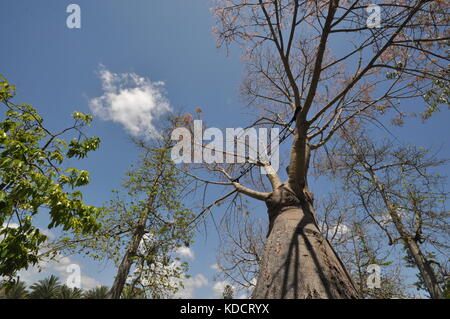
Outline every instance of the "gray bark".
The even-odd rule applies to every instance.
[[[403,224],[400,218],[395,209],[387,199],[384,193],[384,189],[379,186],[382,192],[384,201],[389,208],[389,212],[393,222],[400,236],[406,247],[413,259],[423,279],[426,288],[429,293],[431,298],[436,299],[440,299],[444,297],[438,283],[435,273],[429,262],[424,255],[421,248],[417,242],[410,234]]]
[[[429,262],[424,255],[420,246],[404,225],[395,207],[389,199],[384,187],[379,181],[373,170],[365,165],[366,168],[369,172],[378,190],[382,196],[384,202],[387,207],[393,223],[410,254],[414,260],[414,262],[418,269],[424,281],[425,286],[430,295],[431,298],[436,299],[440,299],[444,297],[438,283],[435,273]]]
[[[139,220],[127,249],[119,267],[115,279],[108,296],[111,299],[120,299],[123,290],[132,265],[136,256],[141,242],[145,233],[145,230],[147,218],[147,213],[145,210]]]
[[[410,238],[409,237],[406,241],[407,246],[410,253],[415,261],[415,263],[419,269],[421,275],[424,281],[425,286],[426,286],[431,298],[436,299],[443,299],[443,295],[434,272],[429,262],[425,257],[422,252],[417,242]]]
[[[269,232],[256,286],[253,292],[252,299],[276,299],[359,298],[357,290],[345,268],[329,243],[321,233],[317,225],[312,208],[311,199],[299,199],[289,187],[283,184],[274,191],[266,201],[269,217]]]

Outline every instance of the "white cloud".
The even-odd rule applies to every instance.
[[[19,226],[19,224],[15,223],[7,223],[5,222],[1,228],[18,228]]]
[[[250,295],[248,293],[244,292],[240,294],[237,298],[238,299],[250,299]]]
[[[2,229],[13,228],[11,229],[15,228],[18,228],[19,226],[19,224],[15,223],[4,223],[2,224],[4,225],[0,226],[0,230]],[[5,235],[0,235],[0,241],[2,241],[5,237]]]
[[[20,271],[18,274],[21,280],[23,280],[28,286],[44,278],[53,274],[60,278],[60,283],[65,283],[67,278],[70,274],[67,271],[69,265],[77,263],[66,256],[61,256],[54,260],[48,258],[40,260],[38,264],[29,268],[29,269]],[[93,278],[81,274],[81,285],[83,289],[90,289],[100,285],[100,283]],[[43,228],[39,228],[40,232],[45,235],[50,239],[54,238],[55,236],[50,230]],[[10,224],[5,223],[0,226],[0,229],[5,228],[18,228],[19,224],[11,222]],[[1,235],[0,240],[3,239]]]
[[[204,286],[208,285],[208,279],[202,274],[197,274],[197,275],[184,280],[183,283],[184,287],[177,292],[173,297],[174,298],[185,299],[189,299],[194,297],[195,290]]]
[[[341,237],[349,233],[350,232],[350,228],[346,225],[342,223],[333,226],[328,229],[328,237],[332,237],[334,236]],[[323,226],[322,224],[322,229],[325,228],[325,223]]]
[[[38,227],[38,228],[40,232],[48,237],[48,239],[52,239],[55,238],[55,234],[48,229]],[[18,223],[12,222],[8,223],[4,222],[2,226],[0,226],[0,229],[9,228],[16,229],[14,228],[19,228],[20,225]],[[5,236],[1,236],[0,239],[1,239]]]
[[[48,239],[54,239],[56,237],[54,233],[48,229],[43,228],[39,228],[40,232],[48,237]]]
[[[70,274],[67,271],[69,265],[76,264],[70,257],[65,256],[61,256],[53,260],[48,258],[40,260],[38,264],[29,268],[29,269],[20,271],[18,274],[21,279],[29,285],[30,285],[44,278],[53,274],[60,278],[61,283],[65,283],[67,278]],[[83,289],[90,289],[95,287],[101,285],[97,280],[88,276],[81,274],[81,285]],[[50,239],[54,238],[55,234],[49,230],[44,228],[39,228],[40,232],[45,235]],[[20,224],[14,223],[4,223],[0,228],[18,228]],[[0,240],[4,237],[0,236]]]
[[[92,99],[89,102],[90,107],[94,114],[105,120],[109,120],[123,125],[127,132],[134,136],[154,137],[159,136],[153,122],[158,119],[161,115],[171,110],[170,104],[165,95],[164,86],[165,82],[153,82],[146,78],[140,76],[135,73],[113,73],[101,65],[99,73],[99,77],[102,83],[103,95]]]
[[[216,263],[214,264],[213,264],[209,267],[214,270],[219,271],[221,270],[219,265]]]
[[[393,222],[391,215],[387,212],[384,213],[378,218],[381,225],[386,226],[390,223]],[[397,215],[403,219],[407,219],[408,217],[408,212],[401,208],[397,208]]]
[[[184,246],[183,247],[179,247],[176,251],[176,252],[179,256],[191,259],[193,259],[195,258],[193,250],[191,248]]]
[[[88,276],[82,275],[81,280],[81,287],[86,290],[89,290],[97,287],[103,285],[94,278]]]
[[[50,262],[51,263],[47,264],[47,267],[51,268],[61,273],[64,273],[69,265],[74,263],[69,257],[63,256],[65,257],[62,257],[58,260]]]

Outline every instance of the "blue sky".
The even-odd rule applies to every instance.
[[[18,102],[27,102],[36,107],[51,129],[61,128],[70,122],[70,113],[76,110],[89,113],[89,100],[102,95],[101,81],[98,76],[101,66],[117,74],[133,72],[152,81],[164,81],[168,99],[173,109],[191,113],[198,106],[204,111],[204,119],[210,125],[220,127],[236,127],[248,125],[249,121],[238,95],[238,87],[242,74],[242,64],[236,51],[227,57],[224,50],[215,48],[215,39],[211,32],[213,18],[210,11],[211,1],[205,0],[134,0],[130,1],[116,0],[42,0],[38,1],[16,0],[0,2],[0,25],[2,29],[2,45],[0,51],[0,71],[9,81],[17,86]],[[85,190],[85,198],[88,203],[101,204],[110,198],[110,190],[119,188],[123,174],[137,158],[136,148],[129,141],[129,135],[120,124],[101,120],[97,118],[87,133],[101,137],[102,143],[100,149],[81,162],[77,162],[76,166],[90,171],[92,183]],[[441,148],[441,157],[450,157],[448,113],[443,112],[433,118],[425,125],[418,119],[409,120],[402,129],[392,129],[402,141]],[[192,293],[193,297],[212,297],[214,291],[213,270],[210,266],[215,263],[217,240],[214,228],[210,228],[208,236],[200,235],[193,246],[194,258],[190,258],[192,276],[200,280]],[[81,264],[84,274],[103,284],[111,284],[115,269],[112,264],[96,263],[74,255],[71,259]],[[71,3],[77,3],[81,8],[82,29],[66,28],[66,7]],[[330,186],[323,183],[313,183],[312,187],[319,195]],[[257,205],[261,214],[266,217],[262,205]],[[220,217],[222,208],[214,212]],[[39,221],[45,225],[45,217]],[[42,275],[32,274],[36,278]]]
[[[4,44],[0,52],[0,71],[9,81],[17,86],[18,102],[27,102],[36,107],[45,120],[47,126],[56,130],[70,123],[70,113],[75,110],[90,113],[88,100],[102,94],[98,72],[101,65],[115,73],[134,72],[153,81],[164,81],[167,94],[173,109],[191,113],[198,106],[204,110],[204,119],[211,123],[219,123],[220,127],[236,126],[236,118],[230,115],[240,108],[237,91],[241,74],[241,65],[238,56],[228,57],[223,51],[216,48],[211,29],[213,21],[208,1],[160,1],[135,0],[72,1],[51,0],[39,1],[20,0],[16,1],[2,1],[0,8],[0,23],[3,29],[8,29],[3,38]],[[94,204],[101,204],[110,198],[110,190],[119,188],[123,174],[137,158],[137,151],[129,141],[129,136],[120,124],[96,119],[88,133],[99,136],[102,141],[99,151],[91,154],[88,159],[72,164],[90,171],[92,183],[84,191],[85,201]],[[210,231],[207,238],[200,236],[193,247],[195,258],[191,260],[191,275],[203,274],[209,281],[209,285],[196,290],[195,297],[207,297],[211,295],[211,288],[214,270],[209,267],[215,263],[215,248],[214,231]],[[110,264],[98,264],[76,256],[70,258],[81,263],[83,273],[104,284],[111,284],[115,268]],[[68,29],[66,25],[66,7],[71,3],[77,3],[81,8],[82,29]],[[47,221],[43,218],[39,222],[45,227]],[[32,277],[37,278],[44,276],[39,274]]]

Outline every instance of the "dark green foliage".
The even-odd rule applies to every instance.
[[[4,283],[2,287],[0,289],[0,299],[25,299],[29,297],[29,293],[27,289],[26,285],[23,281],[17,280],[19,281],[8,282]]]
[[[84,294],[84,299],[106,299],[109,291],[109,288],[105,286],[102,286],[91,289]]]
[[[83,290],[78,288],[71,288],[65,285],[64,285],[62,286],[61,287],[59,293],[57,297],[59,299],[81,299],[83,296]]]
[[[53,275],[49,277],[41,280],[34,284],[30,288],[31,292],[30,293],[30,299],[57,299],[60,294],[61,289],[61,285],[59,279]]]

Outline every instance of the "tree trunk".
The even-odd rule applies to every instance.
[[[398,213],[396,208],[389,199],[384,187],[378,180],[375,174],[372,170],[368,170],[376,184],[377,188],[381,194],[384,202],[388,209],[392,221],[407,249],[414,260],[414,263],[417,267],[423,279],[426,288],[429,293],[431,298],[436,299],[440,299],[444,297],[438,283],[435,273],[430,264],[424,255],[420,246],[413,238],[411,234],[404,225],[399,214]]]
[[[406,242],[409,251],[415,261],[415,265],[416,264],[423,279],[425,285],[429,293],[431,298],[436,299],[443,299],[442,292],[437,281],[435,274],[430,264],[426,259],[421,250],[419,246],[415,241],[411,239],[407,239]]]
[[[253,292],[252,299],[293,299],[330,298],[359,298],[359,294],[345,268],[327,240],[321,234],[312,211],[312,204],[305,199],[301,201],[286,185],[282,185],[274,191],[266,202],[269,216],[269,232],[256,286]]]
[[[405,245],[420,273],[424,282],[426,288],[432,299],[439,299],[443,298],[442,292],[439,286],[435,273],[430,264],[424,255],[421,248],[418,243],[414,240],[410,233],[405,227],[401,219],[393,205],[388,201],[386,197],[383,192],[383,198],[385,202],[389,208],[389,212],[393,222]]]
[[[113,299],[120,299],[121,294],[123,290],[132,265],[134,261],[133,259],[137,254],[139,247],[145,233],[145,229],[147,218],[147,214],[145,210],[138,223],[131,239],[130,243],[120,264],[113,284],[109,293],[108,298]]]

